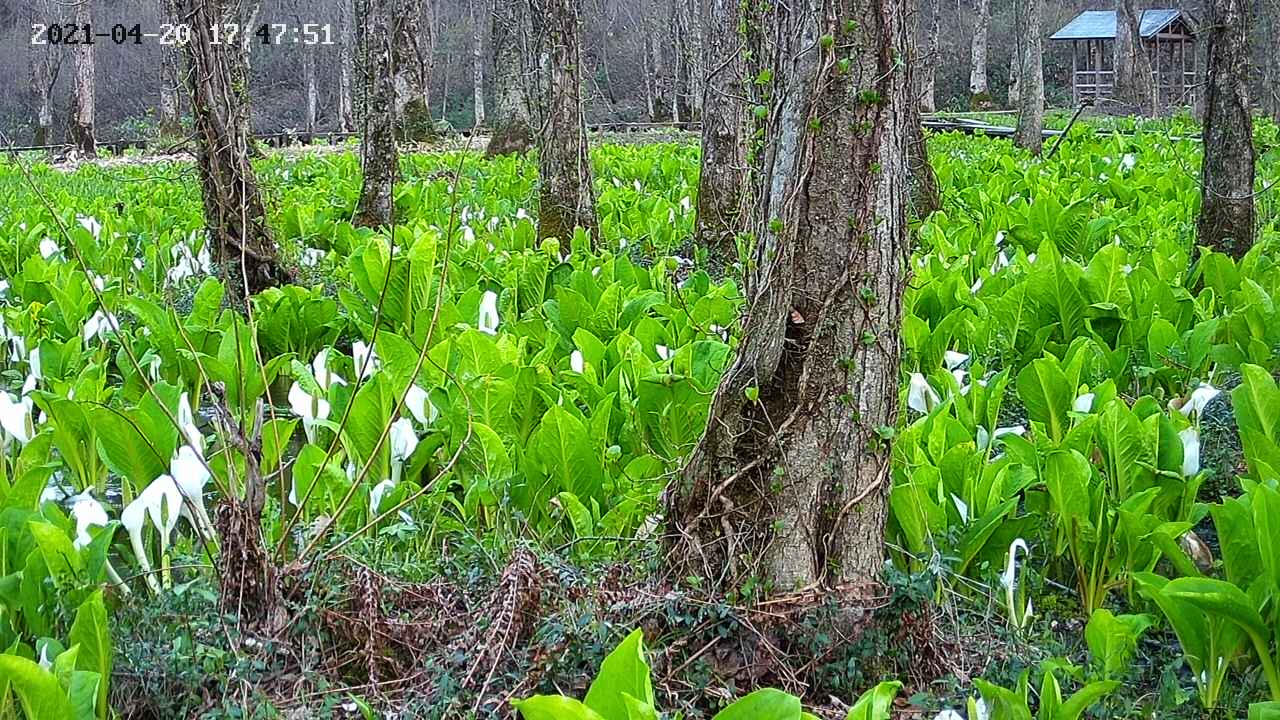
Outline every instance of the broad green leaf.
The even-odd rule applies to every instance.
[[[608,720],[577,700],[561,696],[537,695],[524,700],[512,702],[514,706],[524,720]]]
[[[862,694],[847,713],[845,720],[890,720],[893,703],[894,699],[901,687],[901,683],[896,681],[884,681]]]
[[[637,628],[625,638],[603,661],[596,678],[591,685],[585,699],[586,705],[607,720],[628,720],[627,704],[624,695],[628,695],[644,704],[652,706],[655,702],[649,667],[644,655],[643,632]]]
[[[741,698],[715,715],[712,720],[800,720],[802,711],[800,698],[777,689],[759,689]]]
[[[68,637],[70,642],[80,648],[76,665],[78,669],[95,672],[102,680],[96,685],[98,692],[96,705],[98,717],[104,720],[109,716],[108,695],[108,680],[111,676],[113,659],[109,624],[102,591],[97,589],[78,609]]]

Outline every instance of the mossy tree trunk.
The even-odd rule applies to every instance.
[[[1044,105],[1045,105],[1041,16],[1042,12],[1042,0],[1022,0],[1016,9],[1018,15],[1017,48],[1021,50],[1019,54],[1019,116],[1014,138],[1016,144],[1037,156],[1042,152],[1043,141]]]
[[[263,201],[250,160],[250,150],[247,52],[242,46],[215,42],[210,29],[230,22],[246,28],[245,18],[256,14],[256,4],[229,0],[179,0],[179,15],[191,26],[191,40],[184,46],[188,64],[187,76],[198,149],[197,159],[207,231],[219,262],[240,272],[235,284],[242,294],[249,295],[284,282],[288,276],[278,259],[277,250],[268,226]]]
[[[1254,243],[1256,218],[1254,200],[1255,155],[1249,89],[1250,56],[1248,39],[1247,0],[1210,0],[1208,10],[1208,68],[1203,131],[1203,155],[1201,181],[1202,202],[1198,226],[1199,243],[1238,258],[1244,255]]]
[[[991,102],[988,79],[988,40],[991,20],[990,7],[990,0],[975,0],[975,18],[970,50],[970,58],[971,62],[969,88],[971,109],[978,110],[989,109]]]
[[[95,97],[96,73],[94,55],[94,44],[82,42],[73,46],[74,70],[73,95],[68,123],[68,140],[86,158],[96,158],[95,117]],[[81,27],[92,24],[91,2],[83,1],[75,5],[74,20]]]
[[[577,226],[595,235],[597,226],[592,175],[581,90],[580,0],[529,0],[528,12],[541,63],[537,76],[537,90],[532,99],[535,138],[538,149],[539,179],[538,239],[555,237],[567,244]]]
[[[883,567],[890,456],[885,429],[895,426],[898,409],[900,326],[909,252],[907,156],[914,100],[904,59],[908,53],[906,0],[811,0],[756,9],[748,19],[749,51],[757,64],[773,71],[769,84],[752,85],[765,112],[750,147],[754,270],[747,276],[743,340],[712,401],[707,429],[667,496],[667,556],[673,578],[699,577],[710,590],[738,590],[755,581],[768,593],[804,586],[840,586],[877,580]]]
[[[504,2],[500,0],[493,3],[490,42],[493,58],[494,105],[492,115],[493,132],[486,150],[487,157],[524,153],[533,144],[525,93],[526,76],[536,74],[538,67],[537,58],[529,57],[532,53],[526,6],[523,2]]]
[[[700,176],[699,175],[696,239],[710,254],[714,272],[721,272],[737,260],[737,237],[745,228],[745,149],[742,129],[745,123],[745,109],[742,99],[748,84],[741,56],[745,38],[739,29],[741,0],[703,0],[701,8],[703,67],[707,70],[703,86]]]
[[[360,0],[357,15],[360,56],[360,78],[364,102],[361,126],[361,152],[362,186],[356,214],[356,223],[368,227],[387,226],[393,221],[393,192],[398,169],[398,151],[396,137],[397,102],[396,61],[397,55],[393,46],[396,38],[395,23],[403,21],[396,16],[397,0]]]
[[[1116,24],[1116,38],[1113,44],[1114,89],[1112,98],[1127,105],[1127,110],[1139,113],[1154,113],[1154,102],[1151,64],[1140,36],[1140,15],[1136,8],[1134,0],[1115,0]]]

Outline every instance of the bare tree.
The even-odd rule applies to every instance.
[[[51,43],[30,45],[28,63],[30,85],[35,104],[33,134],[35,146],[51,144],[53,127],[53,107],[52,94],[61,64],[61,55]],[[29,6],[29,22],[33,25],[39,22],[57,21],[51,15],[51,10],[47,0],[37,0]]]
[[[393,46],[401,35],[396,24],[411,21],[406,15],[396,11],[403,0],[359,0],[357,15],[360,56],[359,63],[363,102],[361,155],[362,185],[356,216],[357,224],[373,227],[389,225],[393,219],[393,188],[398,170],[398,149],[396,144],[397,92],[397,69],[393,64],[401,57]]]
[[[509,2],[498,0],[492,4],[492,16],[490,42],[494,59],[494,130],[486,150],[488,156],[521,153],[528,149],[532,141],[528,106],[526,101],[525,74],[539,72],[538,63],[532,56],[527,6],[521,1]]]
[[[288,275],[278,261],[276,248],[267,223],[265,209],[250,160],[249,107],[247,75],[247,51],[243,45],[215,41],[211,29],[232,24],[248,28],[257,10],[256,3],[242,0],[178,0],[179,16],[191,27],[191,38],[184,47],[189,69],[187,76],[198,149],[197,161],[201,183],[206,229],[219,261],[238,270],[244,296],[284,282]]]
[[[95,78],[94,47],[92,43],[81,42],[73,46],[74,72],[72,107],[68,123],[68,140],[83,156],[91,158],[96,156],[95,121]],[[81,27],[92,24],[91,0],[81,0],[75,5],[74,14],[75,23]]]
[[[396,0],[392,29],[394,35],[391,44],[395,94],[394,110],[409,135],[418,136],[429,133],[432,127],[429,91],[433,67],[434,27],[431,21],[433,2],[418,2],[414,0]]]
[[[1199,243],[1238,258],[1244,255],[1254,243],[1256,217],[1254,204],[1255,152],[1253,142],[1251,109],[1248,84],[1251,65],[1248,39],[1247,0],[1210,0],[1208,4],[1208,66],[1203,133],[1203,155],[1201,181],[1202,198],[1198,227]]]
[[[703,28],[703,64],[707,71],[703,84],[704,92],[701,133],[701,169],[699,179],[696,235],[699,243],[711,253],[714,271],[721,271],[737,259],[736,239],[745,230],[744,199],[745,147],[741,139],[745,109],[741,99],[746,85],[742,58],[744,37],[739,30],[741,19],[740,0],[702,0],[700,21]]]
[[[932,113],[937,111],[936,94],[936,68],[940,47],[939,42],[941,10],[940,6],[941,0],[925,0],[921,4],[919,10],[920,15],[919,26],[924,28],[923,41],[918,43],[918,62],[914,69],[919,80],[919,108],[921,112]]]
[[[1019,61],[1019,115],[1014,139],[1016,144],[1037,156],[1041,153],[1043,142],[1044,103],[1044,86],[1041,8],[1042,0],[1023,0],[1014,7],[1018,17],[1015,50],[1015,55]]]
[[[909,249],[906,217],[908,201],[907,158],[912,90],[904,61],[909,52],[905,0],[813,0],[796,4],[770,4],[751,13],[764,13],[759,29],[748,29],[751,57],[773,73],[768,84],[755,85],[760,148],[752,154],[753,270],[747,278],[742,342],[713,399],[707,429],[667,496],[667,555],[673,577],[700,576],[711,589],[742,588],[748,581],[776,591],[877,580],[883,567],[890,455],[884,429],[894,427],[898,410],[900,327]]]
[[[1265,0],[1266,28],[1266,46],[1272,50],[1266,53],[1262,105],[1276,123],[1280,125],[1280,0]]]
[[[477,5],[481,5],[483,0],[468,0],[468,8],[472,31],[472,63],[474,122],[475,126],[483,126],[486,121],[484,90],[484,74],[483,27],[481,20],[483,16],[483,7],[477,13]]]
[[[310,137],[316,132],[318,115],[319,94],[316,64],[317,46],[309,44],[302,47],[303,84],[304,92],[304,115],[303,128],[306,135]]]
[[[353,64],[352,49],[354,42],[352,35],[352,23],[351,12],[354,0],[338,0],[339,11],[338,18],[338,60],[337,103],[338,127],[341,132],[352,132],[355,128],[352,79]]]
[[[533,113],[539,165],[539,201],[538,234],[540,239],[555,237],[567,243],[576,227],[582,227],[594,235],[597,225],[592,176],[581,91],[581,48],[579,28],[580,0],[529,0],[528,12],[534,37],[540,46],[536,56],[541,62],[530,98],[530,106],[537,110]]]
[[[159,109],[158,107],[160,135],[171,137],[179,135],[182,131],[180,119],[180,100],[183,84],[181,73],[181,50],[175,43],[161,46]],[[160,0],[160,7],[162,23],[174,27],[178,25],[178,11],[175,0]]]
[[[970,51],[971,61],[969,87],[971,109],[984,109],[990,106],[990,97],[987,68],[988,62],[988,40],[991,19],[990,10],[990,0],[976,0],[974,27]]]
[[[1136,9],[1134,0],[1116,0],[1115,6],[1116,18],[1116,36],[1113,48],[1114,86],[1113,97],[1118,101],[1128,104],[1132,110],[1139,112],[1154,112],[1152,73],[1150,60],[1144,48],[1140,33],[1140,16]]]
[[[913,94],[904,111],[908,113],[908,157],[907,168],[910,191],[910,206],[916,217],[925,218],[940,208],[941,200],[937,177],[929,160],[928,149],[921,116],[921,103],[918,94]],[[922,66],[919,43],[919,26],[922,3],[918,0],[908,0],[908,34],[909,52],[907,71],[911,80],[909,87],[916,88],[915,73]]]

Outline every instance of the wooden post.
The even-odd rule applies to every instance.
[[[1162,104],[1162,83],[1161,79],[1160,38],[1160,32],[1155,33],[1155,56],[1154,79],[1153,108],[1157,113]]]
[[[1073,101],[1073,106],[1078,106],[1080,102],[1080,96],[1078,72],[1078,41],[1073,39],[1072,42],[1072,77],[1071,77]]]

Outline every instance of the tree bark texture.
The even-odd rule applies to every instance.
[[[95,118],[95,78],[94,45],[89,43],[81,43],[73,46],[74,70],[73,96],[68,124],[68,141],[85,157],[91,158],[96,157]],[[92,24],[91,3],[86,0],[75,5],[74,20],[80,26]]]
[[[267,224],[265,209],[250,160],[249,109],[247,65],[247,51],[241,46],[214,42],[210,27],[232,23],[246,28],[245,19],[256,15],[256,3],[231,0],[179,0],[179,15],[191,28],[191,40],[184,46],[189,70],[187,74],[198,149],[197,158],[207,231],[218,258],[225,266],[239,268],[245,294],[253,294],[287,280],[285,269],[279,264],[276,247]]]
[[[158,116],[160,135],[174,138],[182,133],[180,117],[180,99],[183,86],[181,62],[181,49],[175,45],[161,46],[160,85]],[[162,22],[174,26],[178,25],[178,10],[175,0],[160,0]]]
[[[700,21],[703,28],[703,64],[707,73],[703,83],[700,174],[699,178],[696,238],[711,256],[713,272],[721,273],[738,259],[736,237],[746,230],[745,183],[746,160],[742,132],[745,121],[745,108],[742,99],[746,91],[745,66],[742,59],[745,38],[739,30],[741,0],[702,0]]]
[[[753,102],[766,107],[751,149],[753,270],[747,277],[743,340],[712,401],[707,430],[667,495],[667,555],[674,578],[700,577],[711,590],[739,589],[752,578],[774,593],[804,586],[837,586],[878,580],[883,567],[883,531],[887,510],[889,447],[876,430],[895,425],[898,408],[900,326],[909,248],[906,218],[908,201],[907,150],[912,113],[905,0],[806,0],[753,9],[747,23],[752,61],[773,70],[771,82],[755,86]]]
[[[990,105],[990,97],[987,68],[988,62],[988,39],[991,19],[990,10],[990,0],[976,0],[974,28],[971,45],[971,62],[969,87],[971,109],[987,109]]]
[[[1250,56],[1248,39],[1247,0],[1210,0],[1207,39],[1208,68],[1203,131],[1203,154],[1201,184],[1202,200],[1198,229],[1200,243],[1238,258],[1244,255],[1254,243],[1256,217],[1254,201],[1255,152],[1252,135],[1252,121],[1249,91]]]
[[[1270,49],[1266,54],[1262,106],[1276,124],[1280,124],[1280,0],[1265,0],[1266,26],[1266,46]]]
[[[1022,63],[1024,59],[1020,50],[1021,38],[1015,38],[1015,45],[1010,54],[1008,87],[1007,94],[1007,106],[1012,109],[1019,109],[1021,102],[1021,83]],[[1021,8],[1015,8],[1015,12],[1022,12]]]
[[[531,146],[532,138],[526,94],[526,73],[537,74],[540,65],[536,57],[531,57],[536,51],[531,42],[527,8],[524,2],[506,2],[498,0],[492,4],[490,44],[492,50],[494,72],[493,76],[494,94],[493,131],[486,152],[487,156],[523,153]]]
[[[1019,54],[1019,116],[1014,138],[1015,144],[1038,156],[1042,152],[1043,139],[1044,107],[1045,106],[1042,35],[1042,0],[1022,0],[1016,8],[1018,27],[1016,48],[1022,50]]]
[[[1129,106],[1127,109],[1140,113],[1154,113],[1154,102],[1151,64],[1140,36],[1140,14],[1136,9],[1135,0],[1116,0],[1115,6],[1116,18],[1116,37],[1113,47],[1114,87],[1113,98]]]
[[[355,219],[357,224],[370,227],[388,226],[393,220],[393,189],[398,170],[398,151],[396,141],[396,126],[397,80],[393,64],[397,56],[393,46],[398,36],[395,25],[408,20],[396,12],[399,0],[359,0],[357,15],[360,55],[360,77],[363,99],[361,156],[362,186]]]
[[[484,15],[483,10],[482,0],[468,0],[468,8],[472,31],[472,69],[473,89],[474,125],[478,127],[485,125],[486,119],[484,89],[484,70],[483,33],[481,20]],[[482,5],[478,11],[477,5]]]
[[[433,67],[432,48],[434,32],[429,1],[425,10],[418,0],[395,0],[391,20],[391,29],[394,34],[391,41],[392,64],[395,94],[394,99],[395,116],[400,119],[406,136],[417,140],[433,133],[429,91]],[[425,12],[427,20],[423,23],[419,15]]]
[[[352,29],[352,9],[354,0],[339,0],[338,29],[338,55],[337,104],[338,127],[341,132],[351,132],[355,130],[355,121],[352,78],[353,70],[353,57],[352,48],[354,44]]]
[[[539,239],[555,237],[567,244],[577,226],[594,235],[597,227],[592,174],[581,93],[581,48],[579,22],[580,0],[529,0],[529,16],[534,37],[539,44],[542,63],[538,76],[539,93],[533,98],[535,137],[538,149],[539,179],[539,204],[538,231]]]
[[[919,95],[913,94],[906,110],[909,114],[908,133],[908,173],[911,209],[916,218],[924,219],[941,207],[941,201],[937,178],[929,160],[927,143],[923,128]],[[909,0],[911,11],[908,18],[908,41],[910,45],[910,53],[907,68],[911,81],[910,87],[916,88],[915,74],[922,66],[920,55],[918,24],[922,19],[919,10],[922,6],[919,0]]]
[[[939,58],[940,45],[939,40],[940,32],[941,0],[923,0],[920,6],[920,26],[924,28],[923,40],[918,44],[917,63],[914,69],[919,79],[919,110],[923,113],[932,113],[937,111],[936,96],[936,69]]]
[[[304,45],[302,48],[303,82],[305,94],[304,117],[304,131],[309,138],[316,132],[318,116],[319,94],[316,64],[317,45]]]
[[[32,129],[34,144],[41,146],[51,144],[53,131],[53,105],[52,94],[61,64],[61,55],[51,43],[43,45],[32,45],[28,48],[29,56],[29,80],[35,104],[34,120]],[[51,14],[51,8],[48,2],[41,0],[30,5],[29,25],[41,22],[56,22],[57,18]]]

